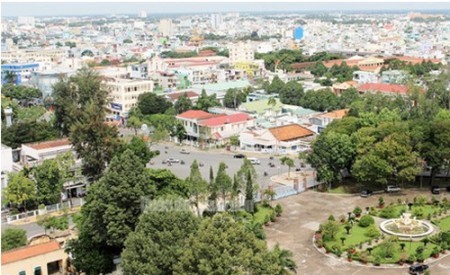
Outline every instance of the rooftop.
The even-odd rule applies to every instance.
[[[238,81],[219,82],[219,83],[200,85],[195,85],[191,88],[203,89],[211,91],[225,91],[231,88],[245,88],[249,86],[251,86],[248,80],[236,80]]]
[[[203,126],[207,126],[211,127],[225,124],[241,122],[246,121],[251,119],[253,119],[246,114],[242,113],[236,113],[238,114],[234,114],[223,116],[206,119],[200,122],[199,124]]]
[[[224,114],[213,114],[200,110],[189,110],[185,112],[178,115],[177,117],[181,118],[190,119],[195,119],[200,120],[207,119],[220,116],[227,116]]]
[[[342,118],[348,113],[349,109],[339,109],[341,110],[337,110],[330,112],[319,115],[318,117],[335,118]]]
[[[2,253],[1,258],[1,264],[4,265],[22,260],[33,257],[46,254],[61,249],[59,243],[56,241],[51,241],[46,243],[30,246],[18,248]]]
[[[377,83],[365,83],[367,84],[363,84],[357,88],[360,91],[375,91],[393,93],[402,94],[406,94],[408,90],[408,87],[404,85],[395,84]]]
[[[71,143],[68,138],[64,138],[64,139],[53,140],[49,141],[32,143],[24,144],[25,145],[32,148],[36,150],[40,150],[58,147],[61,147],[71,145]]]
[[[178,92],[166,94],[166,96],[170,98],[172,100],[178,100],[178,98],[182,96],[185,92],[188,98],[197,97],[200,95],[192,91],[185,91],[183,92]]]
[[[264,100],[260,100],[249,102],[248,102],[241,104],[242,108],[249,112],[260,114],[265,112],[267,110],[272,108],[272,106],[268,104],[269,99],[262,99]],[[273,105],[273,110],[275,111],[279,111],[283,105],[280,101],[279,99],[275,99],[276,103],[274,107]]]
[[[270,128],[269,130],[276,139],[280,141],[287,141],[310,136],[314,135],[314,132],[297,124],[289,124],[291,125],[287,125]]]

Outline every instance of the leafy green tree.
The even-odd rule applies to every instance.
[[[230,137],[230,145],[234,146],[235,148],[239,146],[240,144],[239,136],[238,135],[234,135]]]
[[[288,178],[290,178],[290,169],[295,166],[294,163],[293,159],[290,158],[286,156],[285,156],[281,158],[280,159],[280,160],[282,164],[282,165],[286,165],[288,168]]]
[[[209,219],[204,219],[195,233],[190,236],[178,262],[176,264],[174,269],[176,274],[208,274],[212,273],[223,274],[245,273],[260,274],[280,274],[283,269],[280,264],[276,259],[274,254],[268,252],[264,241],[259,239],[241,223],[237,222],[228,214],[219,214]]]
[[[180,143],[184,140],[186,135],[186,131],[182,123],[178,121],[177,121],[173,129],[170,134],[172,137],[176,137],[178,142]]]
[[[69,227],[69,219],[67,215],[66,215],[59,217],[58,217],[46,215],[44,216],[38,216],[37,223],[40,226],[44,228],[46,234],[47,229],[51,229],[51,232],[54,232],[54,230],[67,230]]]
[[[16,86],[11,84],[7,84],[2,86],[2,93],[4,96],[19,100],[24,100],[43,97],[42,96],[42,92],[38,89],[21,85]]]
[[[16,148],[21,146],[23,144],[35,142],[44,141],[55,139],[59,137],[58,133],[50,123],[46,122],[39,122],[34,121],[30,122],[23,122],[13,123],[8,129],[5,124],[2,124],[1,137],[2,143],[12,148]]]
[[[23,171],[16,173],[8,173],[8,184],[4,192],[4,197],[6,201],[18,206],[20,205],[24,207],[25,211],[27,210],[27,203],[33,203],[36,199],[36,188],[34,182],[24,175]]]
[[[266,91],[268,94],[279,93],[283,90],[286,84],[277,76],[275,76],[272,81],[270,85],[267,87]]]
[[[42,164],[34,168],[34,172],[33,175],[36,182],[37,196],[37,200],[38,204],[50,205],[57,203],[61,200],[61,194],[63,187],[64,180],[62,176],[63,176],[59,168],[58,164],[56,160],[45,160]]]
[[[204,88],[201,92],[201,94],[199,97],[195,106],[196,109],[206,111],[211,107],[220,106],[220,102],[217,100],[216,95],[217,94],[213,94],[209,96],[208,96],[205,89]]]
[[[176,177],[170,170],[166,169],[146,169],[145,173],[146,173],[152,186],[156,186],[156,192],[155,197],[159,197],[173,195],[188,199],[189,197],[189,187],[188,182],[185,181]]]
[[[200,202],[203,198],[207,190],[207,183],[203,178],[200,172],[198,164],[196,160],[195,159],[190,168],[191,168],[189,177],[185,180],[188,182],[188,188],[190,196],[197,210],[197,215],[200,216]]]
[[[246,96],[248,95],[244,92],[235,88],[232,88],[228,89],[224,97],[224,106],[230,108],[237,108],[241,103],[246,101]]]
[[[322,89],[320,90],[307,92],[300,101],[300,105],[303,107],[312,109],[318,111],[331,111],[335,110],[339,108],[339,99],[331,90],[327,89]]]
[[[7,228],[2,232],[1,237],[1,251],[3,252],[27,245],[27,242],[26,231],[20,228]]]
[[[341,93],[341,94],[339,98],[340,104],[340,108],[346,108],[350,107],[351,103],[354,102],[360,98],[360,96],[356,88],[350,88],[345,90]]]
[[[181,253],[185,247],[185,243],[190,234],[195,233],[198,227],[199,222],[198,218],[193,215],[185,201],[178,200],[157,200],[148,205],[146,210],[141,216],[135,231],[128,236],[122,256],[123,262],[123,271],[127,274],[173,274],[174,265],[178,263]]]
[[[286,85],[279,91],[280,101],[284,104],[299,105],[301,99],[304,95],[303,86],[297,82],[295,81],[290,81],[286,83]]]
[[[190,98],[188,97],[186,92],[182,94],[175,103],[174,106],[175,109],[177,114],[179,114],[189,110],[193,108],[193,104]]]
[[[147,92],[140,95],[139,95],[138,99],[137,106],[143,115],[161,114],[171,107],[172,107],[172,103],[163,97],[151,92]]]
[[[91,186],[81,211],[81,217],[77,226],[79,230],[79,239],[70,242],[68,251],[72,252],[75,259],[74,264],[76,268],[89,274],[110,272],[112,265],[112,256],[118,254],[122,251],[126,238],[135,228],[142,210],[143,198],[151,198],[155,192],[155,186],[150,181],[139,158],[130,150],[126,150],[122,155],[114,157],[106,172],[100,180]]]
[[[232,180],[231,178],[226,172],[227,165],[223,162],[220,162],[217,174],[215,180],[215,184],[219,192],[222,196],[223,203],[224,207],[225,210],[226,208],[227,197],[231,191],[232,187]]]
[[[326,240],[334,240],[340,229],[340,226],[338,222],[336,221],[329,220],[324,224],[322,224],[322,228],[323,238]]]
[[[321,77],[325,75],[326,72],[327,74],[328,68],[322,63],[324,62],[317,62],[310,66],[308,68],[313,75],[317,77]]]
[[[147,143],[141,137],[133,136],[129,143],[128,143],[124,145],[122,150],[119,150],[120,154],[121,153],[128,149],[132,151],[136,156],[140,158],[141,163],[145,166],[150,160],[152,158],[156,155],[156,152],[150,150],[150,149]]]
[[[126,123],[127,127],[133,128],[135,132],[135,135],[139,134],[138,133],[137,131],[142,125],[143,124],[139,117],[135,116],[131,116],[127,119]]]
[[[333,182],[338,182],[341,178],[340,170],[347,168],[350,168],[356,149],[354,144],[349,136],[345,134],[340,134],[333,132],[328,132],[328,133],[320,135],[314,142],[312,146],[312,153],[308,155],[307,160],[313,167],[317,169],[317,174],[318,180],[323,181],[330,184],[330,188]]]
[[[254,201],[254,192],[255,186],[254,188],[251,172],[250,170],[247,170],[247,179],[245,189],[245,197],[244,208],[247,212],[252,213],[254,213],[255,208]]]
[[[276,244],[273,250],[274,255],[275,254],[279,261],[283,269],[286,273],[291,272],[296,273],[297,266],[295,262],[292,258],[293,257],[293,253],[291,251],[280,248],[279,244]]]

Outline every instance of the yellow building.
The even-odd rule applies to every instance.
[[[66,274],[67,262],[68,256],[57,241],[52,241],[44,243],[15,249],[2,253],[1,257],[2,267],[2,275],[37,275]]]

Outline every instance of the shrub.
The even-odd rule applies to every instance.
[[[332,215],[331,214],[328,218],[328,221],[335,221],[335,217]]]
[[[270,221],[270,217],[267,213],[264,218],[264,224],[267,225]]]
[[[400,262],[404,263],[405,262],[408,260],[408,254],[404,252],[400,254]]]
[[[398,213],[394,207],[390,206],[389,206],[380,211],[379,217],[380,215],[380,217],[388,219],[394,218],[398,217]]]
[[[375,223],[375,222],[372,216],[368,215],[364,215],[360,218],[359,222],[359,226],[363,227],[367,227]]]
[[[341,256],[342,254],[342,249],[341,245],[337,244],[334,244],[331,249],[332,249],[332,252],[338,256]]]
[[[413,212],[413,216],[418,217],[416,218],[420,219],[424,217],[424,209],[421,207],[418,207],[414,208]]]
[[[340,214],[339,219],[341,223],[345,223],[346,221],[346,216],[345,215],[341,215]]]
[[[416,260],[416,259],[415,255],[411,254],[408,258],[407,260],[409,264],[410,262],[411,264],[415,262]]]
[[[437,246],[433,248],[431,255],[434,256],[438,256],[440,253],[440,248]]]
[[[380,236],[381,234],[380,232],[374,224],[373,224],[371,225],[370,225],[366,233],[364,234],[368,237],[372,238],[376,238]]]
[[[416,250],[416,254],[418,255],[423,254],[423,253],[425,249],[425,247],[421,245],[417,247]]]
[[[385,199],[381,196],[379,199],[379,207],[383,207],[385,203],[384,200]]]
[[[362,209],[358,206],[353,210],[353,212],[357,218],[358,217],[361,215],[362,211]]]
[[[427,202],[428,201],[426,197],[422,195],[420,195],[416,200],[416,202],[415,203],[420,206],[424,206]]]
[[[362,252],[360,255],[360,259],[362,263],[367,263],[368,261],[368,253],[366,252]]]
[[[278,203],[275,207],[275,212],[277,216],[281,216],[281,215],[283,211],[283,209],[281,205],[279,204]]]
[[[276,220],[276,215],[274,211],[272,211],[270,215],[270,220],[271,222],[275,222]]]
[[[379,266],[381,262],[381,257],[378,255],[377,254],[374,258],[373,262],[375,266]]]

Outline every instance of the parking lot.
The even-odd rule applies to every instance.
[[[363,208],[376,205],[380,195],[374,195],[368,198],[362,198],[356,195],[336,195],[311,191],[307,191],[298,195],[282,199],[278,201],[283,207],[284,212],[277,222],[267,227],[266,230],[267,240],[270,247],[278,243],[284,248],[291,250],[294,254],[294,259],[298,266],[297,274],[315,274],[319,275],[334,274],[385,274],[408,274],[408,268],[406,265],[402,268],[371,268],[362,266],[358,266],[323,254],[317,251],[312,244],[312,237],[315,230],[317,230],[320,223],[325,221],[331,213],[336,217],[353,210],[355,206],[359,206]],[[402,192],[393,194],[382,194],[386,203],[395,202],[399,199],[412,201],[413,197],[423,194],[431,198],[431,192],[403,190]],[[446,257],[430,265],[431,274],[447,275],[450,274],[450,257]],[[450,193],[442,192],[437,197],[441,199],[445,196],[450,199]]]

